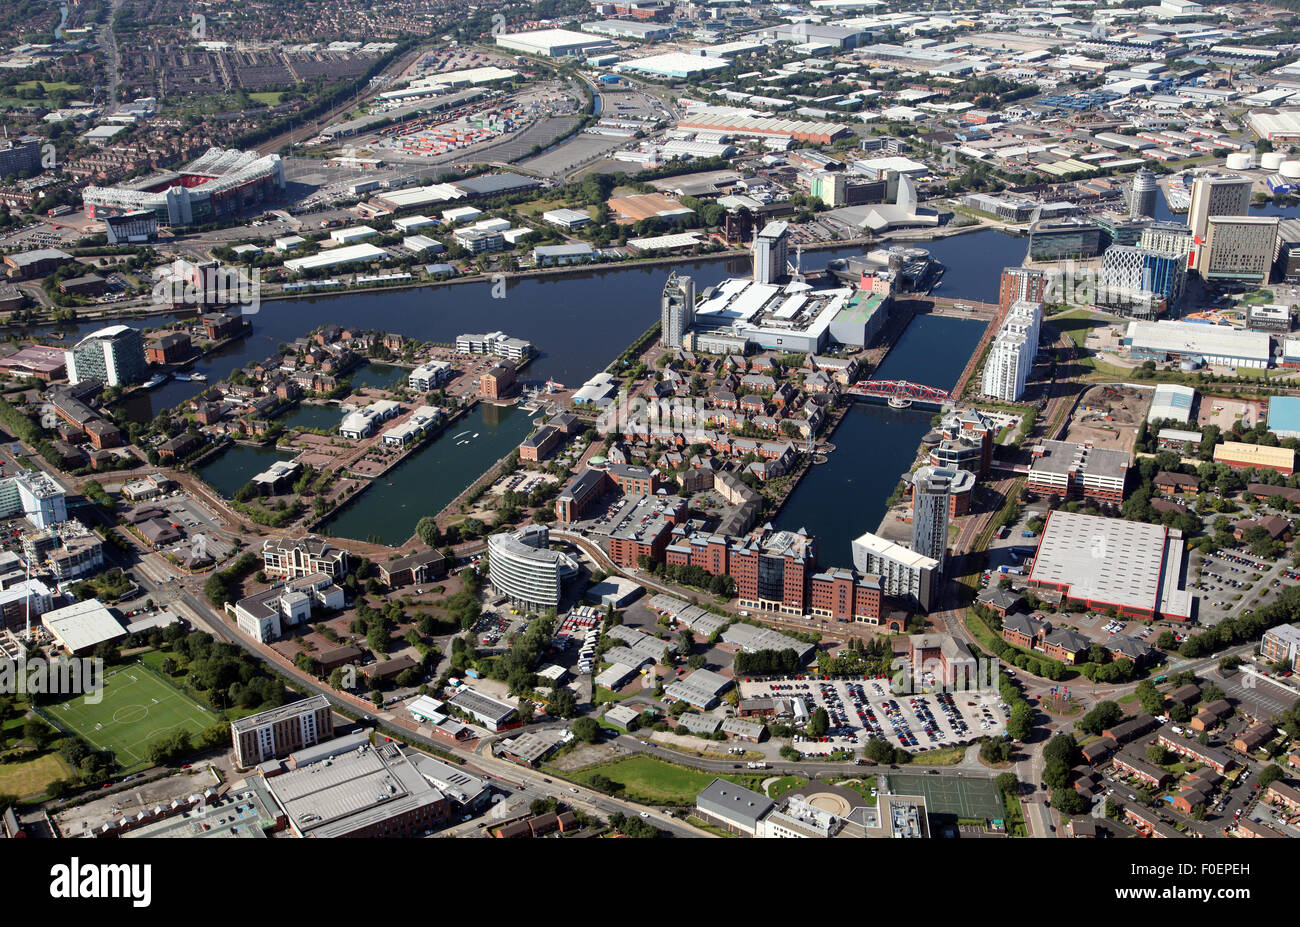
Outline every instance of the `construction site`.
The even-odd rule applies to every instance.
[[[1140,423],[1145,420],[1151,392],[1120,385],[1097,385],[1083,394],[1070,420],[1064,440],[1101,448],[1121,450],[1132,453]]]

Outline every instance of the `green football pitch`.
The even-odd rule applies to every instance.
[[[46,707],[42,712],[50,722],[81,737],[97,750],[111,751],[124,771],[148,766],[147,749],[151,743],[164,735],[180,730],[196,735],[217,722],[216,715],[175,688],[141,664],[115,669],[105,674],[101,701],[92,704],[81,695]]]

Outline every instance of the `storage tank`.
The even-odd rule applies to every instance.
[[[1246,152],[1233,152],[1227,156],[1226,163],[1227,168],[1231,170],[1245,170],[1250,169],[1253,165],[1253,159],[1251,154]]]
[[[1300,160],[1289,160],[1282,163],[1278,169],[1281,176],[1289,180],[1300,180]]]
[[[1284,159],[1282,152],[1266,152],[1260,158],[1260,165],[1262,169],[1273,171],[1278,170]]]

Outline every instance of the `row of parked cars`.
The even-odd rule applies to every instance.
[[[940,692],[935,696],[940,709],[946,716],[949,724],[958,738],[964,738],[969,732],[969,727],[962,714],[955,704],[955,700],[952,694],[947,692]]]
[[[866,687],[859,683],[848,683],[847,688],[852,700],[859,722],[869,735],[883,739],[885,738],[884,731],[875,713],[867,699]],[[876,683],[870,683],[880,695],[884,693],[883,687]]]
[[[894,735],[902,746],[906,747],[913,746],[919,746],[919,742],[910,729],[910,725],[902,715],[901,707],[896,700],[891,699],[882,703],[882,707],[893,728]]]

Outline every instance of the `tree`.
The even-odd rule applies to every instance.
[[[1158,744],[1154,744],[1147,748],[1147,758],[1153,765],[1162,766],[1166,764],[1169,760],[1169,751],[1164,747]]]
[[[158,738],[148,745],[146,753],[150,762],[156,765],[164,765],[172,762],[178,758],[192,752],[193,748],[189,732],[182,730]]]
[[[1033,709],[1022,700],[1015,704],[1007,723],[1007,733],[1014,739],[1022,742],[1028,739],[1032,733],[1034,714]]]
[[[893,747],[887,742],[881,738],[873,737],[868,740],[864,752],[865,756],[873,762],[880,764],[888,763],[892,760],[894,752]]]
[[[996,780],[996,784],[999,790],[1005,793],[1010,793],[1014,794],[1019,789],[1019,780],[1014,772],[1005,772],[998,775]]]
[[[575,738],[585,743],[594,744],[599,740],[601,727],[593,718],[583,717],[573,721],[571,728]]]
[[[366,636],[367,646],[377,655],[383,654],[387,652],[391,642],[390,632],[381,623],[375,623],[368,631]]]
[[[1065,733],[1060,733],[1053,736],[1044,748],[1043,754],[1045,761],[1056,760],[1064,764],[1067,768],[1073,765],[1077,758],[1077,745],[1072,735]]]
[[[1086,733],[1096,735],[1118,722],[1123,715],[1123,711],[1115,701],[1102,701],[1093,709],[1076,722],[1076,727]]]
[[[554,797],[537,798],[530,802],[529,809],[530,813],[537,816],[555,811],[558,805],[558,799]]]
[[[1069,766],[1060,760],[1053,757],[1045,763],[1043,778],[1044,783],[1054,792],[1065,789],[1069,786],[1071,774]]]
[[[38,718],[32,717],[25,721],[22,730],[23,738],[30,741],[39,749],[43,749],[48,742],[52,731],[46,723]]]
[[[1081,815],[1087,811],[1087,803],[1079,792],[1071,788],[1062,788],[1054,791],[1052,797],[1052,806],[1064,814],[1071,815]]]
[[[441,541],[441,535],[435,519],[429,516],[425,516],[418,521],[416,527],[416,533],[420,540],[431,549],[435,549]]]
[[[991,738],[987,738],[980,744],[980,756],[983,761],[990,764],[994,764],[1006,762],[1010,759],[1012,751],[1011,744],[1006,740]]]
[[[1285,772],[1276,764],[1271,764],[1260,772],[1257,782],[1261,792],[1274,782],[1285,778]]]
[[[572,691],[567,689],[556,689],[550,698],[549,703],[549,710],[552,715],[563,718],[571,718],[577,713],[577,704],[576,697]]]
[[[1163,713],[1164,703],[1164,697],[1150,680],[1143,680],[1137,687],[1136,692],[1143,711],[1152,715],[1159,715]]]
[[[829,729],[829,716],[827,712],[824,708],[819,707],[814,711],[807,727],[808,736],[817,737],[826,736]]]

